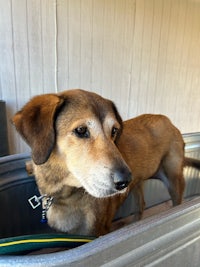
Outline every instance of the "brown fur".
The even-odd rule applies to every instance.
[[[130,185],[130,189],[132,189],[134,193],[138,210],[137,217],[141,218],[145,204],[143,193],[143,181],[151,177],[156,176],[163,180],[167,187],[173,203],[173,205],[177,205],[181,203],[185,185],[183,174],[184,158],[184,144],[182,136],[178,129],[174,126],[172,124],[168,118],[162,115],[157,115],[145,114],[124,122],[123,133],[117,144],[118,147],[122,155],[128,164],[132,171],[133,177],[133,181]]]
[[[49,94],[37,96],[31,100],[14,116],[13,121],[18,131],[30,146],[32,150],[33,165],[37,183],[41,194],[55,197],[53,203],[47,213],[49,225],[61,231],[75,234],[102,235],[109,232],[112,220],[117,209],[125,199],[130,190],[133,190],[138,206],[138,218],[141,217],[144,207],[144,199],[142,185],[144,180],[157,175],[164,181],[167,186],[174,205],[180,204],[182,199],[184,189],[183,164],[193,165],[192,160],[184,159],[184,143],[180,133],[164,115],[143,115],[123,123],[117,110],[112,102],[93,93],[81,90],[71,90],[56,94]],[[131,179],[130,168],[133,176],[130,185],[126,188]],[[196,167],[200,166],[197,162]]]

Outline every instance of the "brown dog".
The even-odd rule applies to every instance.
[[[32,156],[36,179],[41,195],[45,195],[53,197],[53,202],[47,213],[48,221],[49,225],[59,230],[66,232],[75,234],[96,235],[101,235],[108,232],[116,210],[126,196],[126,187],[131,179],[131,172],[121,155],[115,144],[115,140],[120,133],[122,126],[122,121],[113,103],[95,94],[80,90],[72,90],[57,94],[49,94],[37,96],[25,105],[23,109],[16,114],[13,119],[16,128],[30,146],[32,150]],[[114,202],[112,197],[104,198],[114,194]],[[119,192],[125,194],[115,194]]]
[[[81,90],[71,90],[56,94],[49,94],[37,96],[31,100],[14,116],[13,121],[18,131],[30,146],[32,150],[32,156],[35,176],[41,194],[53,198],[53,202],[47,212],[48,221],[50,226],[62,231],[75,234],[94,235],[98,236],[109,232],[112,220],[117,209],[125,199],[129,191],[133,189],[138,205],[138,218],[142,214],[144,207],[144,200],[142,188],[143,181],[158,173],[167,186],[174,205],[181,204],[184,187],[183,168],[184,164],[192,165],[194,161],[184,159],[184,143],[180,133],[165,116],[157,115],[143,115],[131,120],[127,121],[122,125],[122,120],[115,106],[112,102],[93,93]],[[131,182],[131,170],[134,177]]]

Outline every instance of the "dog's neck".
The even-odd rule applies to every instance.
[[[53,196],[56,200],[58,198],[65,199],[73,194],[78,191],[82,192],[83,190],[79,185],[74,177],[68,170],[66,166],[65,162],[60,159],[55,161],[54,157],[53,152],[48,161],[41,165],[36,165],[33,161],[33,168],[37,184],[41,195]],[[74,184],[70,181],[75,181]],[[51,171],[54,170],[53,172]]]
[[[70,205],[70,200],[74,199],[72,200],[80,201],[80,198],[82,198],[84,193],[85,196],[85,190],[82,188],[78,189],[74,187],[73,189],[72,187],[69,194],[69,187],[65,187],[61,192],[54,197],[53,196],[43,195],[37,196],[35,195],[33,196],[29,199],[28,200],[33,209],[37,208],[41,203],[42,205],[41,223],[47,223],[47,213],[50,207],[53,205],[59,206],[59,205],[63,206]]]

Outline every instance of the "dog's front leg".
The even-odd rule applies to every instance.
[[[132,192],[134,196],[136,207],[135,215],[134,217],[134,221],[137,221],[142,219],[143,211],[144,213],[145,204],[143,188],[143,183],[144,182],[140,181],[138,182],[133,186],[132,191]]]

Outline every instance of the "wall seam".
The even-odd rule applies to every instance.
[[[129,102],[127,110],[126,118],[128,118],[130,113],[130,105],[131,107],[130,102],[131,96],[132,80],[133,64],[134,50],[132,49],[131,55],[131,59],[130,70],[129,75],[130,79],[129,77],[128,95]],[[137,0],[135,0],[134,3],[134,11],[133,28],[133,32],[132,41],[133,39],[132,43],[134,43],[135,36],[135,32],[136,16]]]
[[[58,18],[58,13],[57,4],[57,0],[55,0],[55,90],[57,94],[58,92],[58,20],[57,22]]]

